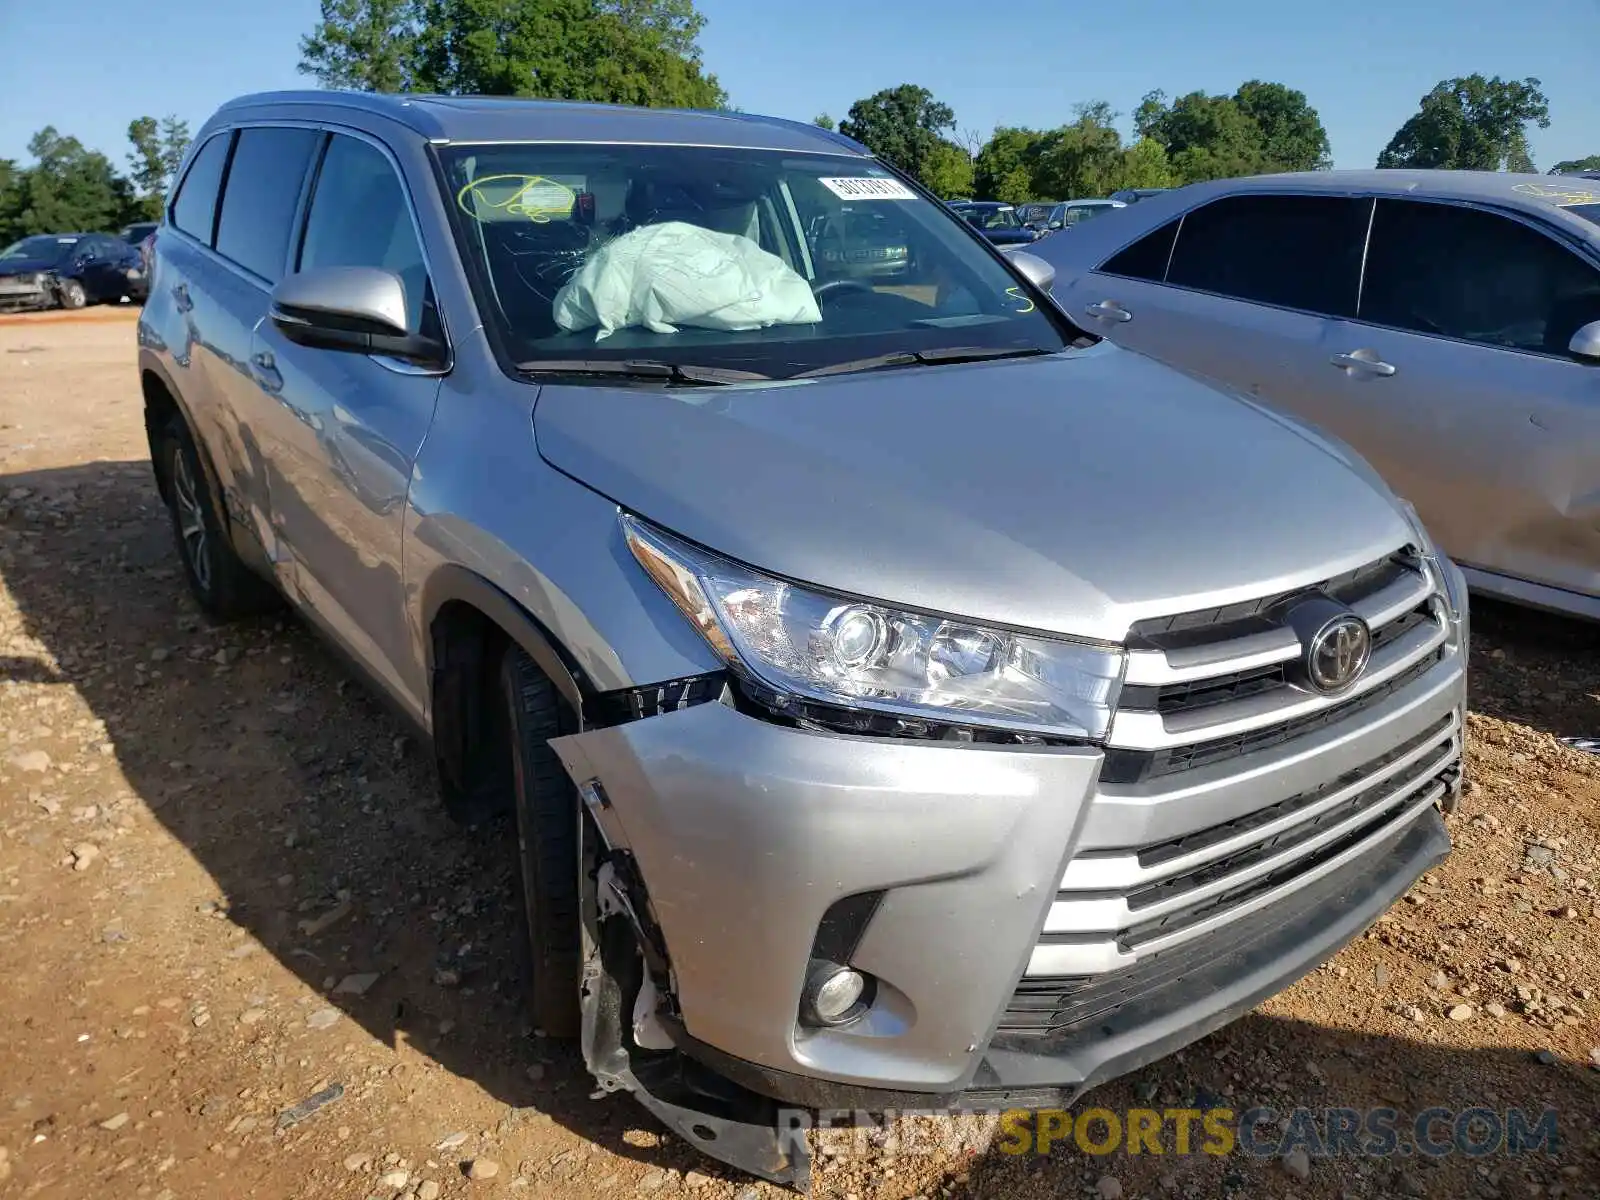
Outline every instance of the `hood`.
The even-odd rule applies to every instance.
[[[1318,581],[1374,560],[1406,543],[1410,528],[1392,501],[1336,456],[1246,404],[1146,358],[1105,344],[1039,359],[891,370],[789,384],[672,390],[561,385],[541,389],[533,418],[539,450],[548,462],[648,520],[697,543],[776,575],[891,604],[1088,638],[1120,640],[1135,619],[1226,604]]]
[[[997,244],[1008,244],[1020,242],[1029,242],[1036,240],[1028,229],[993,229],[980,231],[991,241]]]
[[[56,264],[51,260],[35,257],[0,260],[0,276],[10,276],[43,272],[47,274],[56,270]]]

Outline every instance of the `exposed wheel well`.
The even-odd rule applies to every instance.
[[[170,504],[170,483],[166,466],[160,459],[157,444],[161,431],[174,416],[181,416],[181,411],[176,400],[155,372],[146,370],[141,374],[141,385],[145,401],[144,419],[153,470],[162,500]]]
[[[454,819],[473,825],[510,810],[512,799],[511,753],[506,720],[497,696],[497,667],[511,638],[483,612],[464,600],[449,600],[439,609],[431,624],[433,737],[444,801]]]
[[[581,722],[583,697],[562,656],[520,610],[492,616],[470,600],[454,596],[439,606],[430,623],[432,728],[443,798],[453,817],[471,825],[510,811],[514,799],[509,718],[501,697],[498,671],[507,648],[515,643],[525,647],[537,666],[553,679],[559,693]],[[520,617],[516,633],[509,631],[501,620]],[[509,603],[491,589],[486,599]]]

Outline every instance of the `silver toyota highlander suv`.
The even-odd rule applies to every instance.
[[[462,98],[283,93],[230,102],[199,133],[159,235],[138,352],[152,457],[192,592],[218,618],[289,598],[423,732],[434,751],[445,804],[464,821],[515,813],[539,1023],[576,1037],[602,1088],[626,1090],[703,1151],[780,1182],[804,1182],[804,1148],[781,1136],[780,1109],[1059,1104],[1223,1025],[1333,954],[1449,850],[1442,817],[1459,792],[1468,612],[1460,574],[1356,455],[1307,428],[1082,332],[1049,300],[1049,268],[1025,255],[1007,260],[948,209],[849,139],[806,125],[749,116]],[[908,251],[903,273],[865,278],[819,256],[806,232],[886,208]]]

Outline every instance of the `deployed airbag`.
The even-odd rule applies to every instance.
[[[666,222],[638,228],[602,246],[558,292],[553,303],[553,319],[562,330],[577,331],[598,326],[597,342],[622,327],[641,326],[658,333],[675,333],[680,325],[735,331],[756,329],[777,324],[819,323],[821,314],[809,284],[783,261],[744,236],[717,232],[684,222]]]

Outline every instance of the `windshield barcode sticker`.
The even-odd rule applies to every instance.
[[[916,198],[913,191],[897,179],[877,177],[819,177],[819,182],[840,198],[847,200],[911,200]]]

